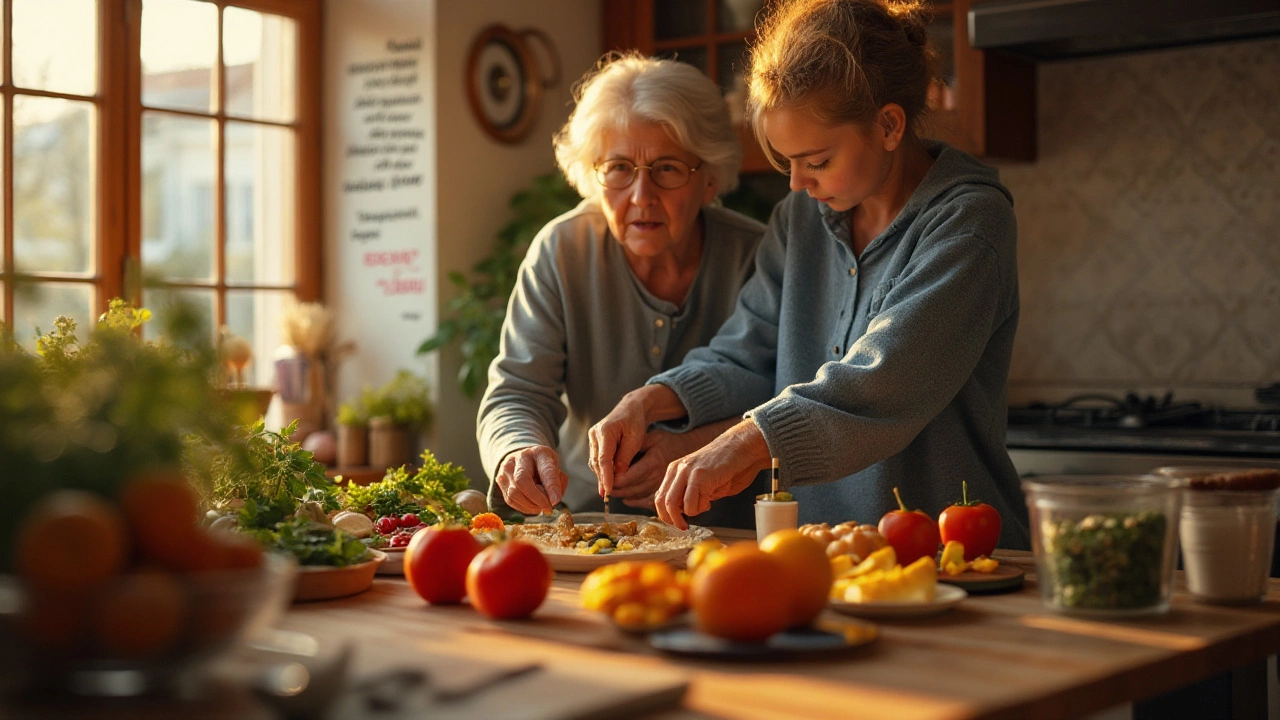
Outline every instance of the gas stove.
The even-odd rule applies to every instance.
[[[1280,459],[1280,407],[1228,408],[1191,401],[1176,401],[1172,393],[1159,397],[1128,393],[1122,396],[1103,394],[1080,395],[1058,404],[1035,403],[1010,408],[1008,422],[1008,446],[1012,449],[1072,450],[1126,453],[1156,453],[1177,455]],[[1257,391],[1258,400],[1271,399],[1275,386]]]

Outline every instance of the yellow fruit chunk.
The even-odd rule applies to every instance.
[[[983,573],[991,573],[999,566],[999,562],[992,558],[985,556],[980,556],[973,560],[970,564],[971,569],[976,572]]]
[[[934,599],[936,591],[937,569],[932,558],[923,557],[906,567],[897,566],[888,570],[877,570],[850,580],[845,590],[844,600],[850,602],[930,602]]]
[[[686,565],[689,572],[693,572],[709,558],[719,552],[724,547],[722,542],[714,537],[700,542],[692,548],[687,558]]]
[[[877,571],[887,571],[898,565],[896,553],[892,546],[886,546],[872,552],[868,557],[845,573],[843,577],[859,577]]]
[[[946,542],[937,566],[946,571],[949,565],[958,565],[960,568],[959,572],[949,574],[956,574],[963,571],[965,566],[964,553],[964,544],[955,540]]]

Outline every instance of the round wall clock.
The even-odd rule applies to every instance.
[[[481,32],[471,46],[465,80],[471,109],[485,132],[497,141],[505,143],[517,143],[527,136],[535,123],[540,105],[543,81],[540,77],[534,55],[523,36],[501,25],[491,25]]]

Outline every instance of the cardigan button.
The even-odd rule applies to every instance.
[[[665,322],[663,318],[659,318],[655,319],[655,326],[659,328],[661,328],[665,326]]]
[[[659,346],[656,345],[651,348],[651,353],[656,356],[661,354],[662,350]]]

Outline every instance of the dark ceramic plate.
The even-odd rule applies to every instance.
[[[868,644],[878,636],[877,627],[871,623],[844,619],[820,621],[815,627],[789,630],[775,634],[763,642],[757,643],[734,641],[717,638],[688,627],[681,627],[654,632],[649,635],[649,643],[657,649],[674,654],[708,658],[735,660],[774,660],[787,656],[837,652]]]

